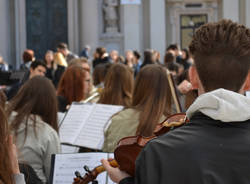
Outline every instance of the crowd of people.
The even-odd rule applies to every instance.
[[[146,49],[142,55],[137,50],[127,50],[124,58],[117,50],[113,50],[108,53],[105,47],[97,47],[91,59],[90,54],[90,47],[86,46],[79,56],[70,51],[66,43],[59,43],[55,52],[48,50],[42,60],[36,59],[34,51],[30,49],[25,50],[23,54],[23,62],[19,68],[24,74],[17,83],[1,87],[0,98],[0,183],[13,184],[22,184],[32,181],[36,183],[48,183],[49,179],[51,163],[51,155],[61,153],[60,136],[58,132],[58,112],[67,112],[73,102],[87,102],[124,106],[123,110],[112,116],[104,131],[104,143],[101,151],[113,153],[120,139],[124,137],[138,135],[146,137],[152,136],[156,127],[171,115],[179,111],[186,112],[189,123],[149,142],[141,152],[136,162],[136,171],[133,177],[118,168],[113,168],[105,158],[102,163],[113,181],[120,184],[131,183],[143,184],[152,183],[205,183],[249,183],[250,156],[250,100],[243,95],[248,85],[248,75],[250,63],[250,29],[229,20],[222,20],[216,23],[209,23],[200,27],[195,33],[188,49],[179,49],[178,45],[172,44],[167,47],[163,58],[158,51],[151,49]],[[0,70],[4,72],[10,69],[0,56]],[[29,171],[22,171],[22,164],[28,165]],[[28,181],[27,176],[33,177]]]

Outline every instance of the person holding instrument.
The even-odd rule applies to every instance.
[[[148,136],[152,135],[154,129],[157,124],[162,122],[166,117],[170,115],[171,107],[171,93],[166,72],[164,68],[158,65],[148,65],[140,71],[137,77],[135,82],[132,102],[132,108],[126,108],[122,111],[112,117],[111,122],[105,133],[105,137],[103,151],[106,152],[113,152],[119,140],[124,137],[138,135]]]
[[[190,122],[183,126],[163,135],[157,139],[151,140],[143,149],[137,159],[135,177],[129,177],[128,174],[116,168],[111,167],[106,160],[102,160],[103,165],[113,181],[122,184],[150,184],[155,183],[178,184],[203,184],[208,183],[219,184],[223,183],[228,184],[233,184],[238,183],[245,184],[250,183],[250,161],[249,157],[250,153],[250,100],[242,95],[245,81],[249,72],[250,60],[250,29],[229,20],[222,20],[216,23],[209,23],[200,27],[195,33],[189,47],[195,63],[195,73],[198,86],[199,96],[186,112]]]

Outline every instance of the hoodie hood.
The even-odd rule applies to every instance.
[[[250,99],[238,93],[223,89],[219,89],[200,95],[189,108],[186,113],[188,118],[190,119],[196,112],[200,112],[209,117],[215,120],[219,120],[223,122],[240,122],[245,121],[250,119]]]

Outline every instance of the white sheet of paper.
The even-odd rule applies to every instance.
[[[59,112],[57,113],[58,117],[58,125],[60,126],[64,118],[65,114],[66,113]]]
[[[91,104],[83,104],[85,105],[79,104],[73,104],[69,110],[69,111],[64,119],[64,120],[59,130],[59,132],[60,138],[62,143],[67,143],[74,144],[76,138],[79,133],[84,125],[84,123],[88,117],[94,106]]]
[[[78,153],[80,148],[75,146],[67,145],[63,145],[62,143],[61,148],[61,153]]]
[[[112,116],[114,114],[123,109],[123,106],[106,105],[102,104],[95,104],[95,108],[94,108],[92,113],[91,114],[88,118],[78,137],[76,138],[75,145],[83,145],[86,147],[101,150],[103,145],[104,139],[104,130],[105,126],[108,122]]]
[[[53,177],[53,184],[71,184],[73,183],[73,179],[75,176],[75,171],[79,171],[82,176],[86,173],[84,169],[83,168],[84,165],[87,165],[89,168],[91,170],[101,164],[100,160],[104,158],[107,158],[108,153],[94,153],[90,152],[88,153],[68,154],[57,154],[55,158],[54,170]],[[106,184],[106,180],[107,174],[108,173],[104,172],[100,174],[99,174],[97,178],[99,184]]]
[[[104,132],[105,126],[108,122],[112,116],[114,114],[123,109],[123,106],[112,105],[96,104],[72,104],[60,128],[59,132],[60,138],[62,143],[67,143],[69,144],[101,150],[103,146],[104,138]]]

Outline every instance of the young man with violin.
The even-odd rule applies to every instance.
[[[127,173],[116,168],[111,167],[106,160],[101,160],[104,166],[113,181],[122,184],[151,184],[155,183],[178,184],[233,184],[237,183],[246,184],[250,184],[250,100],[242,95],[250,64],[250,29],[229,20],[222,20],[216,23],[209,23],[200,27],[195,33],[189,48],[194,58],[195,64],[195,74],[199,92],[199,96],[186,112],[190,122],[183,126],[167,133],[156,139],[150,141],[141,152],[138,157],[136,163],[136,172],[134,177],[130,177]]]

